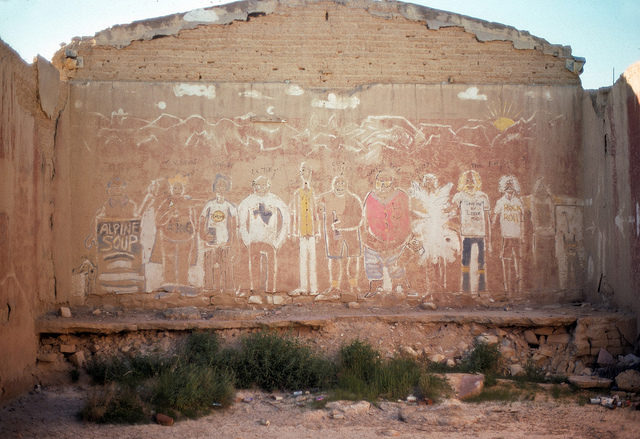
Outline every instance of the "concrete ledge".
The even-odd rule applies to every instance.
[[[276,311],[211,311],[203,310],[203,317],[199,319],[167,319],[157,312],[120,312],[113,316],[106,315],[94,316],[87,312],[74,310],[74,317],[68,318],[46,315],[36,321],[36,331],[40,334],[63,334],[96,333],[109,334],[150,330],[185,331],[201,329],[212,329],[217,330],[232,329],[285,328],[300,327],[321,328],[331,323],[346,322],[373,323],[460,324],[476,324],[495,327],[514,327],[523,328],[573,326],[582,318],[609,321],[635,319],[625,314],[568,306],[560,308],[528,310],[458,310],[428,311],[412,309],[383,310],[379,309],[346,309],[342,307],[313,307],[309,310],[291,309],[286,308]]]

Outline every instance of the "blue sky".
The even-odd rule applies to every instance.
[[[611,85],[628,66],[640,59],[640,5],[638,0],[482,0],[427,0],[411,2],[435,8],[512,26],[520,30],[525,30],[554,44],[571,45],[573,54],[588,59],[581,78],[584,88],[591,89]],[[227,1],[203,0],[0,0],[0,37],[30,63],[38,53],[49,60],[63,42],[68,44],[74,36],[92,36],[97,32],[113,25],[221,4]]]

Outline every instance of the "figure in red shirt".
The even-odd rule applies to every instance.
[[[370,295],[375,293],[373,286],[373,281],[382,281],[382,291],[389,292],[393,290],[393,283],[406,282],[405,268],[399,264],[399,258],[411,234],[409,208],[409,197],[403,190],[393,188],[393,174],[387,170],[379,172],[376,176],[376,188],[365,197],[364,208],[365,229],[364,234],[364,259],[365,271],[370,284]]]

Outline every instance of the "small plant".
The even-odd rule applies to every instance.
[[[218,337],[215,333],[207,332],[194,332],[189,335],[186,341],[185,345],[183,349],[184,359],[187,363],[196,364],[212,367],[216,365],[218,361],[219,345],[220,345]]]
[[[234,397],[233,378],[228,372],[196,364],[188,364],[179,367],[174,370],[167,370],[159,376],[152,386],[150,401],[157,410],[171,413],[176,411],[185,416],[191,418],[197,417],[208,413],[214,405],[218,407],[226,407],[230,405]]]
[[[480,341],[475,341],[472,350],[464,357],[460,368],[462,372],[475,373],[482,373],[495,376],[498,375],[501,358],[499,348],[497,344],[490,344]]]
[[[226,353],[228,365],[234,372],[237,386],[243,388],[247,388],[255,385],[267,391],[280,390],[293,390],[320,387],[327,387],[334,380],[335,368],[331,362],[313,353],[310,348],[302,345],[292,338],[282,337],[272,333],[260,332],[248,336],[243,339],[241,349],[234,354],[229,352]]]
[[[452,389],[444,377],[425,372],[420,375],[418,383],[419,394],[424,399],[429,399],[435,402],[439,402],[442,398],[446,398],[452,394]]]
[[[418,362],[410,358],[397,357],[384,361],[380,359],[379,353],[366,343],[356,340],[341,349],[337,388],[335,390],[335,396],[347,399],[361,399],[374,400],[381,397],[394,399],[405,397],[417,389],[422,372],[422,368]]]
[[[171,361],[158,356],[151,356],[140,355],[136,356],[120,356],[109,359],[99,358],[94,358],[87,363],[87,371],[96,383],[101,384],[116,382],[134,387],[138,385],[144,380],[157,375],[171,366]]]
[[[90,396],[84,408],[80,414],[83,420],[100,423],[120,423],[133,424],[142,422],[149,418],[143,402],[133,389],[112,383],[96,392]]]

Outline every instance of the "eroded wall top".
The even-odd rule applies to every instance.
[[[569,47],[556,45],[511,27],[402,2],[269,0],[240,2],[118,26],[99,32],[94,36],[75,40],[56,54],[54,62],[68,79],[121,80],[166,80],[254,82],[259,81],[279,82],[290,81],[306,86],[339,88],[372,83],[479,83],[577,84],[584,60],[573,56]]]

